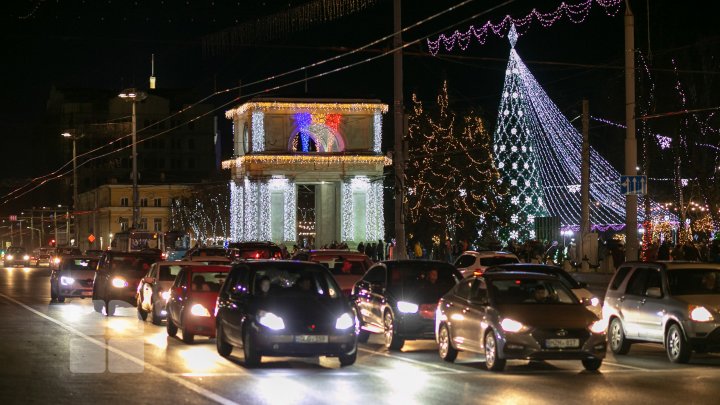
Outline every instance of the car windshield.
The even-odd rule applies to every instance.
[[[143,272],[147,272],[155,261],[155,257],[141,256],[113,256],[111,259],[111,266],[112,270],[116,271],[129,270]]]
[[[518,259],[513,257],[507,256],[498,256],[494,257],[480,257],[480,266],[492,266],[505,264],[518,263],[519,261]]]
[[[406,287],[410,287],[428,285],[435,285],[442,286],[442,289],[448,290],[456,284],[457,280],[454,273],[454,269],[452,266],[440,263],[426,262],[416,262],[411,264],[403,264],[392,267],[390,272],[391,278],[391,284],[400,284]]]
[[[563,281],[568,288],[573,289],[582,288],[579,282],[574,279],[571,275],[561,269],[549,268],[526,267],[524,266],[521,270],[522,272],[548,275],[558,277],[562,281]],[[506,268],[500,267],[498,268],[488,269],[488,274],[506,271]]]
[[[668,271],[668,279],[670,295],[695,295],[720,294],[720,270],[716,269],[679,269]]]
[[[341,290],[332,277],[327,271],[314,265],[300,266],[291,266],[284,264],[274,265],[265,264],[256,270],[253,280],[253,294],[257,296],[315,296],[333,298],[338,298],[342,296]]]
[[[310,256],[309,261],[317,262],[329,269],[333,275],[364,275],[367,269],[364,259],[360,257],[352,259],[341,256]]]
[[[77,258],[75,259],[67,259],[63,260],[61,266],[62,270],[93,270],[97,267],[98,259],[82,258]]]
[[[490,296],[495,304],[577,304],[578,302],[576,298],[561,281],[554,279],[516,278],[490,280],[489,284]]]
[[[174,281],[177,275],[184,266],[178,265],[162,265],[159,269],[159,281]]]
[[[191,287],[192,291],[198,291],[215,292],[219,291],[221,286],[227,275],[227,272],[192,272],[192,280]]]
[[[8,247],[7,253],[12,254],[20,254],[25,253],[25,249],[22,247],[10,247],[9,249]]]

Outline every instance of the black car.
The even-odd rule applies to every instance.
[[[460,272],[453,266],[445,262],[421,260],[382,261],[370,268],[360,281],[356,283],[351,294],[351,298],[360,326],[358,338],[359,342],[366,342],[371,332],[384,333],[386,348],[393,350],[400,350],[406,340],[421,339],[434,339],[435,315],[438,300],[462,279]]]
[[[94,280],[92,297],[95,311],[100,312],[105,308],[106,315],[113,316],[117,304],[128,303],[131,307],[136,307],[136,297],[138,286],[141,280],[148,272],[152,264],[161,260],[161,255],[157,253],[108,251],[100,258]]]
[[[229,244],[230,254],[231,258],[236,259],[254,260],[263,259],[286,259],[283,255],[282,249],[276,244],[272,242],[235,242]]]
[[[24,247],[18,246],[12,246],[7,249],[4,258],[4,266],[9,267],[20,265],[24,267],[29,266],[30,256],[27,252]]]
[[[342,366],[352,365],[357,359],[356,323],[351,307],[327,268],[315,263],[273,260],[244,261],[234,265],[220,291],[216,308],[216,341],[218,353],[225,357],[230,355],[234,347],[243,347],[245,363],[249,368],[260,364],[262,356],[281,356],[304,357],[325,356],[338,357]]]

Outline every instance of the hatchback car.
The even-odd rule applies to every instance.
[[[502,371],[508,359],[553,360],[581,360],[586,370],[596,370],[601,366],[606,350],[605,324],[579,302],[574,294],[557,277],[524,272],[500,272],[467,277],[440,300],[437,306],[436,328],[439,356],[446,361],[453,362],[460,350],[484,354],[487,368],[493,371]]]
[[[360,326],[358,338],[360,342],[367,342],[370,333],[383,333],[386,347],[391,350],[401,350],[406,340],[435,338],[435,311],[438,300],[452,288],[462,277],[455,267],[445,262],[422,260],[403,260],[401,261],[383,261],[371,267],[361,280],[357,282],[352,291],[351,298]]]
[[[51,296],[51,300],[59,302],[64,302],[65,298],[74,297],[86,298],[92,296],[93,284],[93,280],[98,262],[98,258],[86,256],[64,256],[57,268],[52,270],[50,278]]]
[[[104,309],[107,316],[113,316],[117,305],[123,302],[128,303],[131,307],[135,307],[137,302],[137,291],[140,281],[148,272],[152,264],[160,260],[160,254],[154,253],[106,251],[99,260],[93,284],[93,303],[95,311],[100,312]]]
[[[139,283],[137,294],[137,302],[138,316],[143,320],[147,320],[149,314],[153,324],[160,325],[162,320],[166,319],[166,305],[170,295],[170,289],[181,269],[192,264],[176,261],[155,262],[151,267],[149,271]]]
[[[18,266],[28,267],[30,263],[30,256],[24,247],[18,246],[10,246],[7,250],[4,257],[4,266],[9,267]]]
[[[308,357],[325,356],[338,357],[341,366],[353,365],[357,356],[356,322],[349,303],[327,268],[315,263],[306,262],[271,260],[241,262],[234,265],[218,297],[217,312],[217,334],[216,341],[218,353],[225,357],[230,355],[234,347],[243,347],[245,365],[249,367],[259,366],[262,356],[285,356]]]
[[[611,350],[617,354],[626,354],[634,342],[650,342],[664,344],[669,361],[676,363],[685,363],[689,361],[692,352],[720,352],[720,263],[674,262],[628,262],[620,266],[608,287],[603,308],[604,317],[609,321],[608,337]]]
[[[170,290],[170,296],[166,305],[167,317],[167,334],[172,337],[176,336],[178,329],[182,330],[182,340],[187,344],[193,343],[195,335],[215,337],[215,307],[219,291],[230,269],[229,266],[192,265],[184,267],[180,270]]]
[[[463,274],[463,277],[471,276],[476,272],[481,273],[490,266],[494,266],[506,264],[517,263],[521,262],[515,254],[502,251],[465,251],[456,260],[454,264],[457,269]]]
[[[355,283],[361,279],[373,263],[371,259],[365,254],[360,252],[348,250],[323,249],[298,252],[293,256],[292,260],[310,261],[322,264],[329,269],[340,286],[344,294],[349,296]]]
[[[560,267],[540,264],[528,264],[521,263],[517,264],[510,264],[491,267],[485,270],[485,273],[491,273],[513,271],[520,271],[530,273],[544,274],[554,276],[558,278],[569,288],[570,288],[580,301],[587,306],[587,308],[597,315],[598,317],[602,317],[602,303],[600,299],[592,294],[587,288],[587,284],[576,280],[567,272]]]

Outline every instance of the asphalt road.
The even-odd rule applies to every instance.
[[[368,344],[361,345],[357,364],[342,369],[335,358],[306,359],[264,358],[260,369],[245,369],[241,350],[236,349],[230,361],[217,355],[213,340],[198,337],[194,345],[187,345],[178,339],[167,337],[165,327],[139,321],[133,309],[122,309],[117,316],[108,318],[94,312],[89,300],[73,299],[61,304],[49,302],[49,270],[30,268],[0,268],[0,403],[113,404],[213,403],[232,404],[442,404],[499,403],[519,404],[626,403],[671,403],[716,404],[720,395],[720,355],[694,355],[689,365],[673,365],[668,362],[661,346],[635,344],[629,355],[620,357],[609,355],[599,372],[585,372],[579,361],[558,361],[535,363],[510,361],[504,373],[493,373],[485,370],[482,357],[461,352],[455,364],[441,362],[432,341],[409,342],[402,352],[393,353],[385,351],[379,336],[373,336]]]

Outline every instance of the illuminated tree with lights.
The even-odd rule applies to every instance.
[[[191,193],[173,201],[171,205],[170,225],[171,229],[179,229],[191,233],[195,239],[203,243],[215,243],[219,239],[229,239],[229,228],[230,198],[228,188],[226,184],[214,185],[207,185],[203,184],[194,187]]]
[[[491,138],[479,116],[473,112],[459,118],[450,108],[446,81],[437,98],[437,109],[425,109],[417,95],[413,95],[413,109],[408,121],[408,156],[406,174],[406,203],[408,218],[407,224],[409,233],[425,238],[428,243],[434,235],[444,241],[448,236],[454,240],[465,239],[472,241],[479,237],[483,239],[494,239],[493,231],[504,221],[504,213],[499,203],[503,196],[503,189],[499,182],[499,174],[494,165],[491,153]]]

